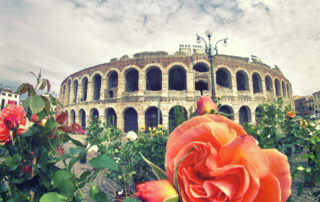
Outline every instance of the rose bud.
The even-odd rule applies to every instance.
[[[47,122],[47,118],[45,118],[40,121],[40,125],[45,126],[46,122]]]
[[[24,166],[26,167],[22,167],[22,171],[23,173],[27,172],[27,174],[29,174],[29,170],[30,170],[28,166]]]
[[[290,118],[294,118],[295,116],[296,115],[292,112],[288,112],[287,114]]]
[[[198,115],[200,115],[209,114],[211,111],[213,109],[217,110],[217,106],[216,103],[215,103],[210,99],[209,95],[201,97],[200,97],[197,103],[197,111]]]
[[[31,121],[35,123],[38,123],[40,121],[38,115],[37,114],[33,114],[31,118]]]
[[[138,192],[134,194],[140,199],[145,202],[162,202],[166,200],[166,199],[174,196],[178,196],[178,194],[173,186],[169,180],[158,180],[156,181],[152,181],[143,183],[136,186],[137,191]]]
[[[8,116],[3,118],[5,119],[3,120],[6,127],[11,130],[18,129],[19,125],[19,122],[16,117],[17,116],[11,115]]]

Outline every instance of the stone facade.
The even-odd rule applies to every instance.
[[[206,54],[197,49],[191,54],[190,46],[181,47],[173,56],[164,51],[136,53],[132,59],[126,55],[122,56],[119,60],[115,58],[107,63],[84,69],[69,76],[61,83],[60,100],[64,106],[58,110],[68,112],[68,123],[76,122],[85,127],[85,123],[91,115],[99,116],[103,123],[112,115],[116,117],[117,126],[124,131],[137,129],[144,125],[149,126],[154,124],[154,113],[158,106],[158,97],[161,101],[160,108],[163,128],[168,128],[168,123],[173,117],[173,107],[178,104],[184,107],[186,112],[191,107],[195,108],[197,101],[201,95],[211,95],[211,77],[210,64]],[[258,105],[264,101],[273,100],[279,97],[284,97],[284,104],[293,104],[291,83],[284,76],[278,68],[271,68],[260,61],[249,62],[249,58],[224,55],[216,55],[213,61],[216,94],[222,96],[222,111],[233,114],[231,118],[236,122],[255,122],[255,112]]]
[[[314,106],[314,113],[316,114],[320,113],[320,91],[318,91],[312,94],[313,98]]]

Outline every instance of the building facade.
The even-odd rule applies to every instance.
[[[311,95],[312,96],[307,96],[306,99],[306,104],[307,112],[310,114],[308,115],[313,115],[314,113],[314,109],[313,96]]]
[[[1,107],[0,110],[1,110],[7,105],[9,101],[14,101],[17,106],[19,103],[20,94],[16,94],[14,90],[10,89],[10,87],[5,87],[7,86],[0,88],[0,103]]]
[[[156,125],[157,121],[158,99],[160,99],[160,122],[166,130],[169,126],[169,121],[174,119],[173,107],[178,104],[184,108],[185,116],[188,116],[190,107],[195,109],[196,103],[200,96],[211,95],[211,76],[209,60],[202,47],[193,46],[193,55],[189,45],[180,45],[180,50],[171,56],[165,51],[136,53],[131,59],[126,55],[122,56],[119,60],[115,58],[107,63],[84,69],[69,76],[61,83],[60,94],[60,102],[64,105],[57,110],[68,114],[68,123],[79,123],[82,127],[86,126],[87,120],[92,116],[98,116],[104,123],[113,116],[118,127],[126,133],[131,130],[135,131],[143,125],[147,128]],[[224,55],[216,55],[213,61],[216,93],[221,96],[223,105],[220,109],[223,113],[234,114],[229,118],[239,123],[255,122],[255,112],[260,103],[280,97],[284,97],[284,103],[293,105],[291,81],[287,80],[278,67],[272,68],[260,61],[253,60],[249,63],[249,58]]]
[[[312,94],[313,95],[314,109],[314,113],[316,114],[320,113],[320,91],[318,91]]]
[[[295,115],[301,116],[299,117],[304,117],[306,116],[308,112],[307,103],[307,97],[309,96],[298,96],[294,98],[295,107],[295,111],[299,112]]]

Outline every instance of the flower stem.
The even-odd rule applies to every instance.
[[[85,202],[87,202],[87,201],[84,196],[79,187],[78,190],[82,198]]]

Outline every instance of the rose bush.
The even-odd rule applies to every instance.
[[[174,181],[174,172],[181,158],[187,155],[185,159],[180,163],[177,174],[178,189],[181,201],[201,201],[206,199],[208,201],[286,201],[291,192],[291,180],[290,169],[287,157],[275,149],[260,149],[255,140],[251,135],[246,134],[246,132],[240,125],[235,123],[227,118],[220,115],[207,115],[193,118],[185,122],[173,131],[168,140],[165,164],[167,177],[173,185]],[[187,154],[193,147],[194,149],[191,153]]]

